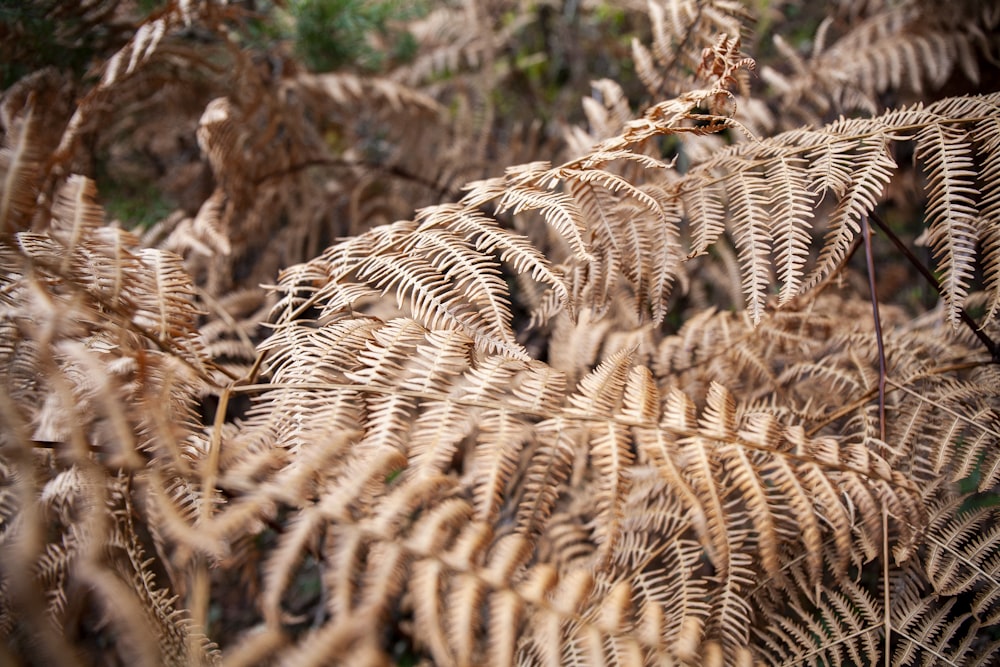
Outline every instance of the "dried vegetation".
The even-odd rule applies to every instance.
[[[429,3],[393,29],[413,39],[413,54],[384,60],[380,71],[309,72],[284,41],[262,45],[250,37],[266,18],[290,20],[284,4],[169,1],[141,20],[133,3],[104,0],[77,6],[35,2],[63,50],[96,33],[85,69],[38,62],[9,81],[0,101],[0,612],[0,661],[11,664],[694,665],[995,664],[1000,654],[1000,326],[1000,96],[996,91],[1000,14],[990,3],[842,0],[815,17],[800,3],[695,0]]]

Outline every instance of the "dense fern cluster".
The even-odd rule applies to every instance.
[[[380,75],[307,71],[282,43],[262,54],[247,35],[246,8],[217,2],[169,2],[141,20],[129,3],[99,2],[108,25],[135,24],[127,41],[82,78],[48,68],[23,76],[0,99],[0,621],[0,662],[22,664],[830,665],[995,664],[1000,657],[1000,375],[996,342],[1000,337],[1000,93],[968,88],[996,77],[999,14],[970,1],[945,14],[932,2],[843,2],[814,21],[811,57],[778,36],[798,5],[771,2],[772,14],[729,0],[624,2],[619,24],[637,28],[629,47],[601,55],[601,63],[627,58],[636,80],[595,80],[577,115],[530,127],[504,120],[503,100],[556,51],[524,56],[537,20],[559,32],[600,28],[609,10],[596,2],[432,4],[402,25],[418,50]],[[145,229],[109,218],[97,180],[151,178],[179,203],[174,212]],[[939,302],[915,313],[912,300],[873,301],[886,265],[872,238],[937,286]],[[775,49],[787,66],[748,55]],[[156,133],[170,119],[175,143]]]

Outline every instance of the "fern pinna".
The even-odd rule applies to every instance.
[[[585,104],[590,125],[567,130],[567,152],[507,168],[501,176],[473,178],[457,200],[423,207],[411,217],[361,230],[315,254],[319,209],[296,213],[296,201],[337,201],[379,220],[389,197],[363,201],[379,177],[406,173],[400,160],[370,166],[353,149],[334,155],[350,104],[368,103],[426,119],[446,110],[430,95],[387,80],[289,70],[276,83],[236,55],[245,88],[203,103],[196,140],[217,183],[196,212],[167,219],[140,236],[108,224],[92,179],[64,173],[109,94],[131,92],[145,70],[185,55],[186,25],[220,33],[236,15],[213,4],[171,3],[117,50],[56,141],[41,137],[45,76],[26,81],[4,99],[3,191],[0,198],[0,655],[29,663],[91,664],[111,659],[145,664],[631,665],[996,664],[999,584],[1000,380],[993,357],[1000,303],[1000,93],[961,96],[877,112],[877,100],[905,71],[915,88],[941,80],[958,59],[929,70],[910,48],[896,69],[857,88],[837,86],[828,69],[838,52],[795,61],[800,79],[767,74],[787,103],[805,94],[803,80],[823,82],[795,112],[811,119],[837,103],[876,111],[773,134],[750,89],[752,66],[736,35],[750,11],[734,2],[651,2],[652,45],[632,44],[637,74],[654,101],[635,119],[622,88],[608,79],[594,84],[601,97]],[[861,243],[862,219],[875,218],[892,188],[914,177],[900,157],[911,152],[922,179],[923,242],[937,271],[941,305],[915,318],[899,306],[882,305],[877,337],[869,301],[856,290],[851,258]],[[908,30],[931,11],[918,2],[861,17],[842,42],[877,49],[869,36],[904,15]],[[966,74],[977,74],[954,23],[929,22],[905,43],[961,54]],[[253,276],[298,253],[264,295],[252,288],[226,293],[240,272]],[[443,75],[418,58],[398,79],[414,82]],[[310,168],[334,169],[344,182],[324,182]],[[449,189],[442,175],[408,185]],[[267,233],[290,244],[264,255]],[[425,16],[416,29],[439,28],[440,14]],[[254,144],[254,128],[282,142]],[[740,307],[720,307],[729,292],[740,294]],[[866,52],[866,66],[879,69],[879,54]]]

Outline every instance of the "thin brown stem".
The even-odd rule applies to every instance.
[[[446,184],[410,171],[398,165],[381,165],[361,160],[352,160],[337,158],[318,157],[301,161],[301,162],[266,173],[254,180],[254,185],[260,185],[268,181],[286,177],[312,167],[359,167],[366,168],[381,172],[400,179],[416,183],[435,193],[436,198],[440,201],[450,201],[458,198],[461,192]]]
[[[943,292],[940,282],[926,266],[874,211],[868,214],[877,227],[890,239],[895,246],[930,284],[940,296]],[[959,314],[962,321],[987,349],[994,363],[1000,363],[1000,347],[978,325],[965,309],[960,307]]]
[[[885,389],[887,373],[883,336],[880,317],[876,286],[875,268],[871,240],[871,231],[867,214],[861,214],[862,237],[865,249],[866,263],[877,345],[879,366],[878,397],[879,432],[880,438],[884,443],[886,426],[885,403]]]
[[[883,599],[884,651],[884,667],[891,667],[891,645],[892,625],[891,620],[890,577],[888,521],[888,506],[883,503],[882,510],[882,559]]]

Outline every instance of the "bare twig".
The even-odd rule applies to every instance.
[[[876,286],[875,270],[871,239],[871,231],[867,214],[861,214],[862,238],[864,243],[868,277],[878,353],[879,369],[878,395],[879,423],[879,437],[884,443],[885,439],[885,389],[887,373],[883,339]]]
[[[874,211],[868,214],[878,228],[887,235],[894,245],[934,288],[940,296],[943,291],[940,282],[924,264]],[[1000,346],[983,331],[965,309],[960,307],[959,314],[962,321],[987,349],[994,363],[1000,363]]]

